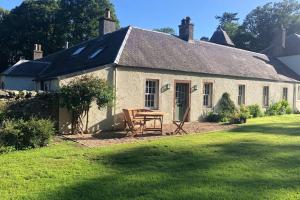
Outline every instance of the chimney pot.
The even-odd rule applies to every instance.
[[[286,28],[284,28],[283,24],[282,26],[282,33],[281,37],[282,35],[281,40],[282,44],[282,48],[285,48],[286,46]]]
[[[105,18],[107,19],[111,19],[111,13],[110,9],[106,8],[105,11]]]
[[[65,45],[65,49],[68,49],[69,47],[69,42],[67,41]]]
[[[43,54],[42,47],[40,44],[35,44],[34,47],[33,56],[33,60],[35,60],[43,58]]]

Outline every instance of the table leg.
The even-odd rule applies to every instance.
[[[161,134],[163,134],[163,115],[160,119],[161,127]]]

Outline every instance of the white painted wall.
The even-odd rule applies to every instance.
[[[30,91],[35,90],[35,82],[33,81],[34,77],[19,77],[7,76],[3,76],[2,79],[3,80],[5,85],[4,89],[9,90],[26,90]]]
[[[282,57],[278,58],[278,59],[285,64],[291,69],[295,72],[300,75],[300,55],[295,55],[293,56]]]
[[[160,91],[159,98],[159,110],[168,113],[164,119],[164,123],[172,123],[174,110],[174,80],[180,80],[191,81],[191,86],[198,85],[198,90],[191,92],[191,106],[190,121],[199,121],[204,115],[212,109],[203,108],[203,83],[208,82],[213,83],[213,106],[216,106],[223,93],[228,92],[231,96],[232,100],[237,104],[238,88],[239,83],[246,85],[246,105],[258,104],[262,107],[263,99],[263,86],[269,86],[270,100],[270,105],[283,99],[283,87],[288,88],[288,100],[291,106],[294,106],[295,110],[300,110],[300,101],[296,101],[295,96],[297,91],[294,83],[279,82],[273,81],[254,80],[240,78],[207,76],[194,73],[187,73],[172,71],[154,70],[138,68],[124,67],[118,67],[116,72],[112,67],[100,69],[90,73],[96,76],[107,80],[116,85],[116,104],[114,108],[106,110],[107,109],[99,110],[94,103],[90,111],[90,131],[95,132],[117,128],[123,125],[123,121],[122,108],[144,108],[145,84],[146,79],[158,79],[160,88],[167,84],[171,85],[170,89],[166,91]],[[69,112],[64,109],[60,109],[59,116],[60,132],[65,133],[70,133],[70,121],[71,117]],[[79,75],[67,78],[63,78],[59,82],[60,87]]]

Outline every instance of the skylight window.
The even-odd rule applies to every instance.
[[[85,48],[86,47],[81,47],[77,49],[72,55],[73,56],[80,54]]]
[[[88,57],[90,58],[88,59],[92,59],[96,57],[99,53],[103,51],[104,48],[102,48],[104,47],[100,48]]]

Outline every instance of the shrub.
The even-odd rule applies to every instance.
[[[290,107],[288,102],[284,100],[281,101],[273,104],[266,110],[266,115],[271,116],[278,115],[291,114],[292,112],[292,111],[291,107]]]
[[[220,122],[221,120],[220,115],[217,113],[213,112],[209,112],[205,119],[206,119],[207,122]]]
[[[263,112],[261,110],[260,106],[256,104],[248,106],[247,107],[249,111],[250,116],[254,118],[261,117],[263,116]]]
[[[243,105],[241,107],[240,105],[239,114],[240,114],[240,118],[245,120],[246,122],[246,119],[250,118],[251,114],[250,116],[250,112],[248,108],[249,107],[247,107]]]
[[[9,153],[15,151],[16,150],[15,147],[11,146],[0,146],[0,155],[3,154]]]
[[[221,118],[221,121],[229,121],[229,120],[236,111],[236,108],[233,101],[230,99],[230,95],[228,93],[224,93],[221,98],[219,103],[218,112]]]
[[[5,122],[0,132],[0,140],[3,146],[12,146],[18,150],[21,150],[31,148],[42,147],[47,145],[52,135],[54,135],[54,124],[50,120],[38,119],[33,118],[27,121],[21,120],[9,120]]]

